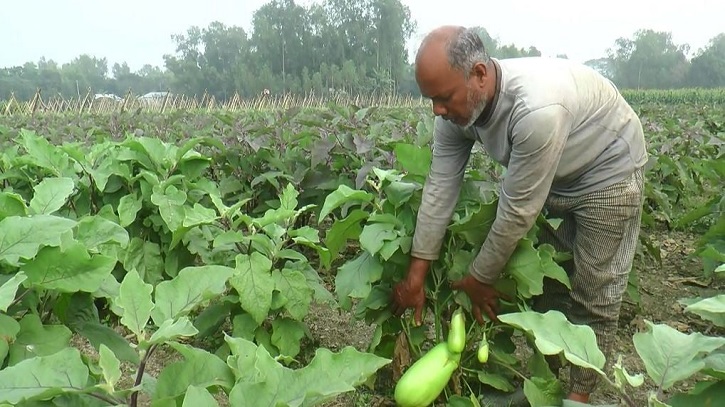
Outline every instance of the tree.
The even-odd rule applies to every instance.
[[[670,32],[659,32],[647,29],[637,31],[633,39],[619,38],[615,41],[615,48],[608,51],[612,64],[614,79],[618,86],[624,88],[672,88],[684,85],[688,74],[689,64],[686,55],[689,49],[688,44],[678,45],[674,43]]]
[[[172,35],[177,45],[176,55],[164,55],[165,67],[174,74],[174,87],[181,93],[201,95],[206,91],[218,98],[230,98],[237,87],[236,76],[242,63],[249,58],[249,47],[246,32],[240,27],[228,27],[219,22],[212,22],[205,30],[195,26],[188,29],[186,35]]]
[[[692,59],[688,82],[691,86],[700,87],[725,87],[725,33],[722,33],[711,39],[707,47],[699,51],[697,55]]]
[[[611,80],[614,80],[613,61],[609,58],[599,58],[586,61],[584,64],[596,70],[601,74]]]
[[[503,45],[501,41],[497,38],[492,37],[484,27],[476,26],[478,27],[474,27],[482,41],[486,49],[489,56],[500,59],[526,57],[531,56],[541,56],[541,52],[536,47],[532,46],[525,48],[520,48],[513,44]]]
[[[263,6],[254,13],[253,24],[252,44],[257,68],[268,67],[274,75],[279,77],[282,82],[282,90],[287,90],[286,79],[289,75],[300,78],[304,67],[310,62],[308,45],[312,42],[307,21],[305,8],[296,4],[293,0],[274,0]]]

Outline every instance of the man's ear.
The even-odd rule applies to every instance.
[[[482,84],[483,83],[484,83],[487,78],[489,74],[488,68],[486,64],[484,63],[479,62],[474,65],[472,69],[472,77],[476,78],[476,80]]]

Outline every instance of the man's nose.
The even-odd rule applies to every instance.
[[[443,116],[447,114],[447,109],[441,104],[434,103],[433,106],[433,111],[436,116]]]

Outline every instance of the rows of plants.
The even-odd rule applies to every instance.
[[[406,318],[393,317],[388,306],[391,286],[404,276],[422,190],[431,155],[432,120],[425,109],[384,109],[331,106],[325,110],[299,109],[269,112],[174,112],[163,115],[136,113],[100,116],[55,116],[13,117],[0,123],[0,368],[0,402],[12,405],[137,405],[141,396],[155,405],[215,405],[221,397],[233,405],[312,405],[364,385],[392,361],[397,347],[406,346],[416,360],[447,336],[454,309],[464,310],[467,344],[442,399],[451,405],[480,405],[476,395],[484,385],[508,392],[520,381],[532,406],[562,405],[562,385],[543,361],[543,355],[559,354],[568,362],[594,369],[632,405],[627,386],[642,386],[644,374],[630,374],[619,362],[612,373],[604,372],[604,359],[589,328],[572,325],[559,313],[537,314],[529,308],[531,298],[541,293],[545,276],[568,284],[568,276],[558,264],[568,256],[537,240],[540,226],[556,227],[558,220],[541,217],[511,258],[498,288],[510,296],[498,323],[473,324],[468,297],[451,289],[449,284],[462,276],[495,217],[500,168],[477,152],[447,233],[440,261],[435,262],[426,287],[431,325],[416,327]],[[692,107],[684,114],[668,105],[640,106],[652,153],[644,226],[699,227],[703,233],[697,248],[709,277],[720,275],[725,260],[723,121],[723,112]],[[698,333],[684,334],[665,325],[649,323],[649,331],[634,335],[633,343],[658,389],[650,398],[651,405],[686,405],[725,388],[725,339]],[[301,348],[310,334],[306,319],[314,302],[340,308],[371,324],[374,337],[365,352],[348,347],[337,353],[320,347],[311,360],[301,360]],[[682,300],[687,310],[723,327],[723,296]],[[160,346],[171,347],[183,357],[153,377],[144,368]],[[698,372],[712,378],[688,394],[665,400],[662,392]],[[518,359],[513,337],[523,334],[536,351],[527,361]],[[74,334],[88,340],[100,356],[94,359],[70,344]],[[491,355],[483,362],[476,356],[483,339]],[[643,247],[657,261],[657,248],[644,236]],[[202,339],[214,346],[196,347]]]

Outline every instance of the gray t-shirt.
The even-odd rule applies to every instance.
[[[465,170],[475,141],[481,143],[489,156],[507,169],[501,188],[496,218],[487,238],[469,270],[481,282],[494,283],[519,241],[533,225],[550,193],[568,196],[580,196],[621,181],[647,162],[648,157],[641,122],[633,110],[610,81],[591,68],[565,59],[535,58],[495,59],[499,79],[491,113],[466,130],[439,117],[435,118],[432,165],[424,187],[422,204],[419,210],[411,255],[432,261],[438,258],[443,239],[458,199]]]

